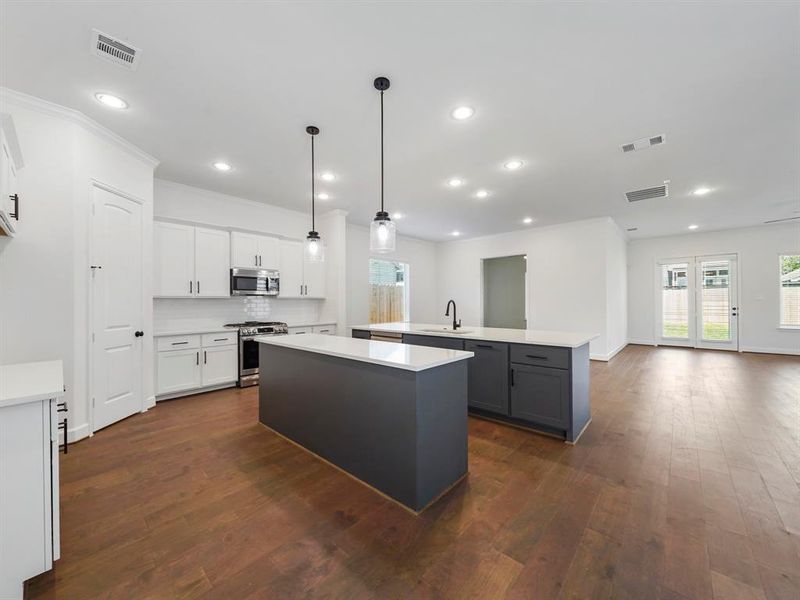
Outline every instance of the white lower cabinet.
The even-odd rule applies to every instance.
[[[336,335],[337,330],[336,325],[317,325],[312,327],[312,332],[315,333],[325,335]]]
[[[156,360],[157,396],[178,395],[182,392],[194,393],[204,388],[236,382],[238,378],[238,340],[235,333],[214,334],[161,337],[156,340]]]
[[[203,348],[202,381],[202,386],[208,386],[217,385],[234,381],[238,378],[238,346],[218,346],[218,347]]]
[[[295,334],[308,334],[313,333],[313,327],[307,326],[309,327],[303,326],[305,327],[289,327],[288,332],[290,335]]]

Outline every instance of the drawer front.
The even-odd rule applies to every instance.
[[[367,339],[371,339],[371,332],[367,330],[363,330],[353,329],[352,332],[352,338]]]
[[[320,325],[318,326],[313,326],[312,331],[314,333],[326,335],[336,335],[336,325]]]
[[[464,346],[464,350],[473,352],[475,356],[469,361],[468,376],[468,406],[485,410],[504,415],[509,415],[509,349],[507,344],[466,340]]]
[[[447,349],[462,350],[464,349],[464,339],[455,339],[447,337],[416,335],[403,334],[402,339],[402,343],[407,344],[434,347]]]
[[[512,417],[528,421],[535,424],[540,424],[567,430],[570,418],[569,410],[570,402],[569,372],[565,370],[524,365],[513,364],[511,371],[511,400],[510,413]]]
[[[569,369],[570,363],[570,349],[566,348],[547,346],[525,345],[511,344],[511,362],[516,363],[558,368],[563,369]]]
[[[178,350],[193,349],[201,347],[200,346],[201,335],[188,335],[184,336],[169,336],[157,338],[157,350],[159,351]]]
[[[309,334],[313,332],[312,327],[289,327],[287,332],[291,335],[296,334]]]
[[[220,346],[233,345],[238,343],[238,334],[235,330],[231,332],[219,333],[210,333],[202,335],[202,346],[205,347]]]

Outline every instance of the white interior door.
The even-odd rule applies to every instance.
[[[658,344],[729,350],[738,350],[737,255],[720,255],[677,258],[659,261],[656,268],[656,329],[655,336]]]
[[[92,269],[93,353],[92,373],[93,427],[94,431],[142,410],[142,338],[135,334],[142,329],[143,317],[142,228],[142,208],[139,203],[101,188],[93,187],[92,265],[99,267]]]
[[[736,255],[721,255],[696,257],[696,290],[695,295],[696,317],[696,347],[738,351],[738,299],[737,290],[738,263]]]
[[[195,292],[198,297],[230,297],[230,233],[223,231],[196,227],[195,232]]]

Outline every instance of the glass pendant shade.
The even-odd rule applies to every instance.
[[[306,262],[324,262],[325,258],[325,250],[324,245],[317,232],[311,231],[307,237],[304,246],[304,258]]]
[[[380,211],[370,225],[370,251],[374,253],[390,253],[395,251],[396,237],[396,233],[395,224],[392,222],[387,213]]]

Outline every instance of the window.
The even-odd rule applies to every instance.
[[[780,326],[789,328],[800,327],[800,254],[793,255],[780,255]]]
[[[409,321],[409,265],[393,261],[369,259],[370,323],[381,323],[405,321]]]

